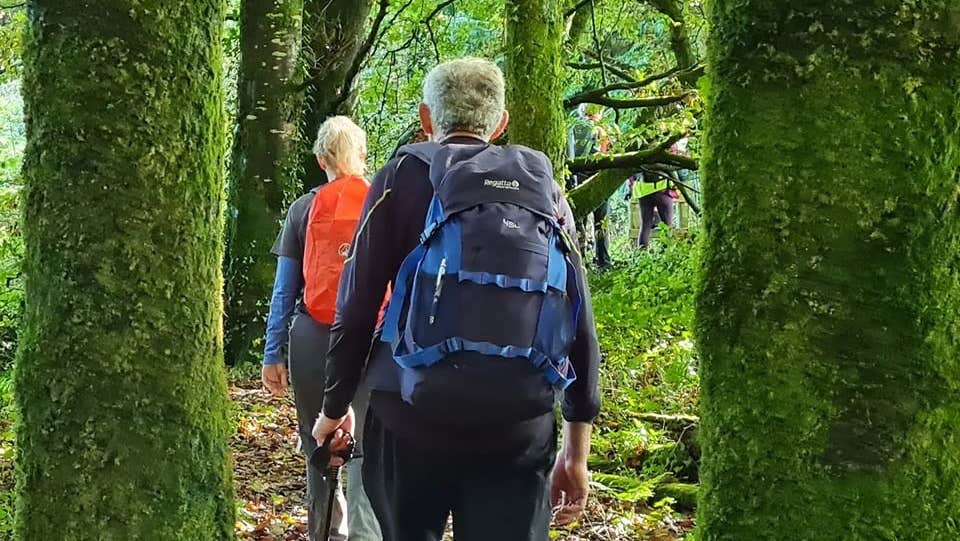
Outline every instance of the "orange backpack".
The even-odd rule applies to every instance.
[[[344,265],[351,252],[351,247],[369,186],[360,176],[347,176],[336,179],[318,190],[312,203],[307,223],[303,269],[305,283],[304,294],[304,304],[311,317],[320,323],[333,324],[335,316],[338,286]]]

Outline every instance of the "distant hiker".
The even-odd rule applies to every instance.
[[[639,247],[645,249],[649,247],[650,236],[657,223],[657,218],[669,227],[673,227],[674,211],[675,202],[680,198],[675,187],[680,178],[675,167],[663,166],[650,166],[637,173],[629,179],[629,197],[639,200],[641,219],[641,225],[637,243]],[[687,139],[685,138],[671,146],[671,152],[677,154],[686,154]]]
[[[313,430],[318,439],[352,424],[351,404],[369,356],[366,377],[372,389],[365,431],[364,483],[387,541],[439,541],[452,512],[455,538],[464,540],[547,541],[553,505],[558,523],[568,523],[582,514],[588,494],[587,461],[591,423],[599,409],[598,372],[599,354],[589,293],[572,235],[573,215],[552,178],[552,167],[544,154],[519,146],[499,147],[487,144],[507,127],[503,75],[491,61],[463,58],[436,66],[425,79],[419,118],[433,142],[407,145],[375,175],[351,258],[345,267],[329,356],[323,413]],[[380,302],[390,281],[395,287],[383,326],[374,334]],[[557,454],[555,400],[563,394],[563,447]]]
[[[674,206],[679,197],[676,185],[686,174],[685,170],[679,170],[675,167],[656,164],[645,168],[630,179],[630,193],[634,199],[639,199],[641,218],[641,227],[637,242],[639,247],[645,249],[649,247],[649,240],[651,233],[656,226],[658,216],[660,221],[670,227],[674,227]],[[671,146],[670,151],[675,154],[688,155],[687,147],[688,141],[686,137]]]
[[[648,248],[651,234],[659,222],[661,222],[672,228],[674,210],[675,192],[670,186],[670,180],[677,174],[674,172],[651,170],[646,170],[633,175],[629,180],[629,197],[638,201],[640,211],[641,223],[637,242],[637,246],[644,249]]]
[[[331,325],[334,320],[338,284],[369,186],[363,177],[366,143],[365,133],[346,116],[329,118],[320,127],[313,149],[321,167],[332,181],[310,191],[291,205],[282,229],[272,251],[279,259],[268,321],[262,376],[264,385],[276,396],[284,395],[287,384],[287,370],[281,353],[287,343],[289,322],[289,367],[297,414],[302,449],[308,458],[318,445],[311,433],[311,427],[321,410],[325,380],[325,363]],[[346,505],[340,492],[334,510],[330,539],[353,541],[380,541],[379,527],[361,487],[361,459],[349,462],[346,469],[348,491]],[[321,472],[307,465],[307,499],[309,538],[313,541],[326,541],[319,532],[324,527],[327,489]],[[365,401],[354,402],[357,409],[365,409]]]
[[[603,118],[603,107],[595,104],[581,104],[568,131],[568,158],[573,158],[607,153],[610,149],[611,141],[610,135],[601,123]],[[609,267],[612,263],[606,233],[600,229],[605,226],[609,212],[609,200],[606,200],[593,212],[595,260],[598,267],[603,268]],[[568,178],[567,185],[569,191],[588,179],[588,174],[573,174]]]

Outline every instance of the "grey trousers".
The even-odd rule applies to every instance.
[[[304,314],[297,314],[291,324],[289,346],[289,371],[296,406],[301,447],[308,459],[318,445],[311,433],[314,422],[321,412],[325,385],[325,365],[329,342],[329,326],[321,324]],[[342,488],[336,493],[329,541],[377,541],[382,539],[377,521],[362,486],[361,477],[362,457],[351,461],[345,468],[347,495],[345,500]],[[310,541],[328,541],[322,538],[327,507],[329,488],[321,472],[307,464],[307,487],[308,535]],[[369,391],[360,391],[354,403],[354,408],[359,420],[365,417]],[[357,427],[355,435],[358,439],[358,454],[362,454],[359,438],[363,427]]]

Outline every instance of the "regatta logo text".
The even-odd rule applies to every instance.
[[[515,191],[520,189],[520,185],[519,181],[515,180],[495,179],[484,179],[484,186],[502,190],[513,190]]]

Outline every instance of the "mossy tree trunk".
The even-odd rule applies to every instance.
[[[219,0],[62,1],[31,0],[23,85],[28,140],[24,164],[26,308],[16,369],[17,403],[21,418],[17,436],[20,477],[16,530],[20,541],[157,539],[193,541],[232,539],[235,524],[227,442],[231,431],[222,352],[221,297],[224,125],[221,82],[223,2]]]
[[[303,68],[307,78],[304,88],[305,103],[300,124],[302,139],[299,151],[302,168],[301,175],[302,186],[308,189],[327,181],[311,151],[311,147],[319,127],[326,118],[338,114],[351,114],[355,102],[354,83],[357,75],[358,55],[365,55],[367,51],[362,51],[367,19],[374,1],[370,0],[304,0]]]
[[[884,539],[939,540],[960,538],[960,463],[956,458],[960,428],[960,279],[960,211],[956,194],[960,183],[960,1],[862,2],[719,0],[712,3],[705,197],[706,254],[698,302],[698,331],[702,362],[702,495],[699,520],[703,540],[875,540]]]
[[[689,69],[698,63],[688,32],[684,12],[684,4],[682,0],[652,0],[653,5],[668,18],[671,37],[671,45],[678,67],[682,69]],[[683,76],[684,82],[695,83],[698,77],[695,73]]]
[[[609,201],[605,201],[594,213],[595,261],[598,267],[603,268],[609,267],[612,262],[609,250],[609,221],[608,217],[609,211]]]
[[[232,154],[229,199],[229,225],[225,266],[226,280],[226,360],[231,363],[256,360],[260,353],[255,346],[264,333],[276,260],[270,252],[282,219],[286,202],[298,191],[297,164],[297,123],[299,119],[299,92],[296,86],[298,50],[300,46],[303,0],[245,0],[241,6],[237,125]]]
[[[583,37],[591,27],[591,20],[592,10],[600,6],[603,0],[594,0],[591,2],[580,6],[578,1],[568,1],[565,9],[565,13],[571,9],[577,8],[572,14],[567,17],[566,24],[566,34],[564,46],[565,46],[567,53],[571,55],[569,58],[576,58],[580,43]]]
[[[567,141],[562,104],[563,80],[564,2],[560,0],[506,0],[506,91],[507,107],[510,112],[509,139],[511,143],[524,145],[544,152],[553,163],[556,180],[562,184]]]

